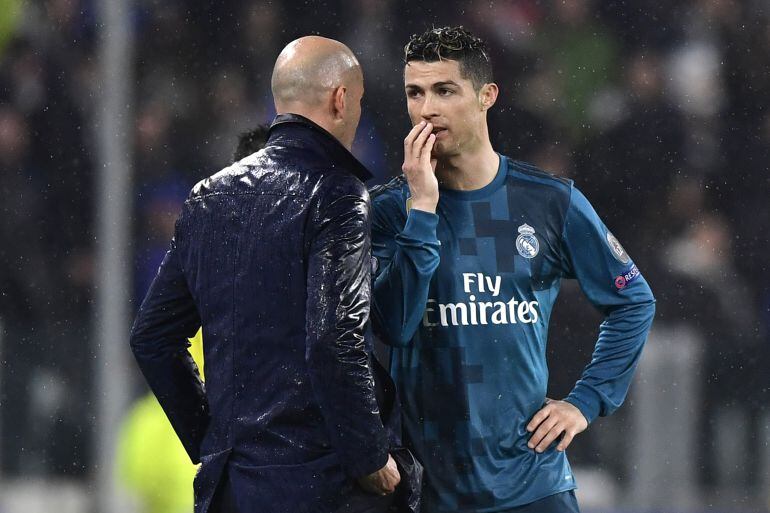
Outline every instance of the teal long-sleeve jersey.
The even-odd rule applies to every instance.
[[[372,190],[373,216],[372,239],[375,276],[372,315],[376,332],[392,346],[391,371],[400,392],[406,441],[424,465],[426,474],[423,509],[425,513],[501,511],[576,487],[566,454],[555,450],[555,443],[541,455],[528,448],[527,423],[544,404],[547,387],[546,342],[550,315],[563,278],[576,279],[589,300],[605,314],[591,361],[566,400],[578,407],[590,423],[599,415],[609,415],[623,402],[654,316],[654,299],[649,286],[627,253],[599,218],[583,194],[569,181],[549,175],[530,165],[501,156],[497,176],[486,187],[473,191],[441,190],[436,214],[410,209],[409,187],[403,176]]]

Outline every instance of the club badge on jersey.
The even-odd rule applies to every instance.
[[[534,228],[525,223],[518,227],[519,236],[517,238],[515,243],[518,253],[523,257],[529,259],[533,258],[539,253],[539,242],[535,234]]]

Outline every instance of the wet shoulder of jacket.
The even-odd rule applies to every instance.
[[[345,196],[355,196],[366,200],[368,204],[370,198],[369,191],[363,182],[357,177],[347,171],[332,167],[318,169],[317,171],[320,175],[320,182],[322,186],[322,191],[334,197]]]
[[[254,168],[267,164],[265,156],[262,150],[237,162],[230,164],[216,173],[201,180],[193,186],[187,200],[199,198],[214,193],[230,192],[252,172]]]

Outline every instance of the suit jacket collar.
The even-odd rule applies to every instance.
[[[363,182],[367,181],[373,177],[372,173],[346,148],[333,136],[327,131],[306,117],[297,114],[288,113],[277,115],[270,126],[269,132],[268,145],[280,139],[285,143],[291,141],[298,141],[300,146],[310,146],[307,142],[312,142],[314,146],[322,148],[330,159],[332,164],[348,170]],[[288,138],[282,137],[288,134]]]

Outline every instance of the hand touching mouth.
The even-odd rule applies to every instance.
[[[434,125],[432,132],[436,137],[438,139],[447,130],[445,127],[435,126]]]

